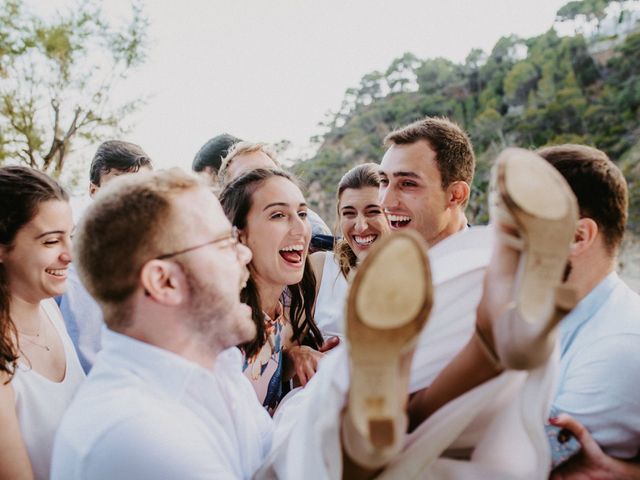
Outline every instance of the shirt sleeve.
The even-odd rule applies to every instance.
[[[603,338],[579,350],[571,359],[553,404],[552,414],[556,415],[563,412],[570,414],[587,427],[599,445],[611,455],[623,458],[635,456],[640,445],[640,356],[637,349],[640,339],[637,335],[617,335]]]
[[[179,422],[167,415],[157,414],[148,414],[128,420],[119,424],[100,437],[84,460],[82,478],[90,478],[96,480],[116,479],[120,480],[149,479],[159,480],[234,479],[238,476],[228,461],[221,457],[216,449],[211,447],[211,440],[202,429],[195,426]]]

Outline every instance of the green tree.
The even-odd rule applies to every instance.
[[[122,119],[141,103],[139,98],[114,106],[111,101],[112,92],[117,83],[126,77],[130,70],[144,61],[146,32],[148,23],[139,4],[134,2],[128,24],[116,26],[105,21],[98,3],[92,0],[85,0],[63,13],[58,12],[53,20],[45,20],[27,10],[19,0],[5,0],[0,7],[0,163],[7,161],[20,162],[57,176],[61,174],[65,166],[65,162],[74,142],[81,139],[92,143],[103,139],[122,126]]]
[[[504,80],[504,91],[507,101],[515,105],[522,105],[527,101],[529,93],[535,86],[539,78],[539,74],[537,68],[530,62],[523,60],[515,65],[506,76]]]
[[[416,69],[420,66],[422,62],[418,60],[414,54],[407,52],[400,57],[393,60],[391,64],[386,71],[385,74],[390,91],[394,93],[410,91],[416,82]]]

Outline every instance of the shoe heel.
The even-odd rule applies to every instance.
[[[398,433],[406,427],[406,399],[401,393],[407,390],[409,369],[404,359],[411,352],[428,317],[433,301],[431,274],[424,240],[414,232],[397,232],[388,235],[377,241],[373,248],[358,268],[348,296],[346,310],[346,328],[351,364],[351,384],[347,412],[351,423],[368,446],[369,452],[392,451],[402,446],[402,436]],[[359,463],[366,465],[368,460],[360,458]]]
[[[507,149],[497,159],[493,178],[495,218],[511,229],[517,231],[517,237],[505,243],[522,252],[513,288],[514,303],[507,313],[498,320],[494,330],[497,352],[504,366],[513,369],[532,369],[544,362],[550,354],[555,340],[554,334],[556,325],[575,304],[575,294],[561,284],[577,221],[577,203],[572,191],[562,176],[544,160],[532,152],[519,149]]]

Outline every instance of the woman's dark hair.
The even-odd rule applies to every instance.
[[[322,344],[323,338],[313,318],[313,307],[315,302],[316,280],[307,257],[304,268],[302,280],[296,284],[287,286],[287,295],[290,299],[289,318],[293,331],[293,340],[316,349]],[[221,193],[219,199],[226,215],[232,224],[242,231],[245,227],[248,214],[251,208],[253,195],[269,178],[282,177],[297,185],[293,177],[289,174],[283,171],[275,169],[257,169],[245,173],[228,184]],[[241,346],[248,358],[257,353],[267,341],[264,316],[255,282],[250,278],[241,293],[241,300],[250,306],[252,310],[252,317],[256,325],[257,335],[253,340]]]
[[[340,217],[340,202],[342,194],[346,189],[359,189],[367,187],[379,188],[380,184],[379,165],[372,163],[365,163],[352,168],[341,179],[338,185],[337,198],[337,202],[336,206],[338,222]],[[344,237],[335,244],[334,251],[337,257],[341,271],[346,278],[351,270],[357,264],[357,257]]]
[[[15,166],[0,167],[0,246],[9,252],[13,247],[13,242],[18,231],[36,216],[40,203],[53,200],[68,201],[68,195],[57,182],[41,172],[27,167]],[[10,316],[10,290],[4,264],[0,261],[0,371],[8,374],[10,380],[14,373],[18,357],[17,330]]]

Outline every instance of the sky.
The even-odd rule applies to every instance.
[[[318,124],[329,110],[338,110],[346,88],[357,86],[362,75],[375,70],[385,70],[393,59],[408,51],[421,58],[443,57],[461,63],[472,48],[481,48],[488,52],[499,38],[513,33],[525,38],[541,34],[553,25],[556,12],[566,0],[278,0],[147,0],[143,7],[150,20],[148,59],[117,88],[112,99],[116,102],[135,97],[145,97],[148,101],[130,120],[134,127],[124,138],[141,145],[159,167],[179,166],[189,168],[194,154],[210,138],[224,131],[247,140],[273,142],[290,140],[300,156],[308,154],[310,137],[322,132]],[[122,19],[131,10],[128,0],[109,0],[104,7],[107,18]],[[70,4],[68,0],[54,0],[40,6],[43,15]],[[92,149],[78,153],[89,158],[94,154]]]

